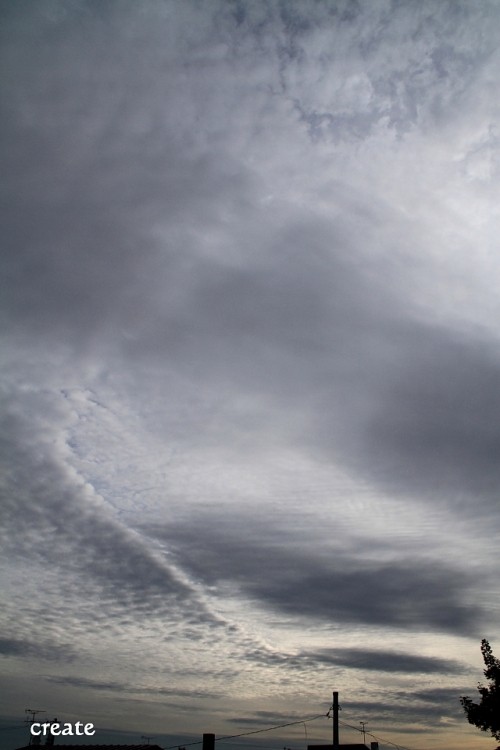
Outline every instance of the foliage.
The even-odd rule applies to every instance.
[[[485,686],[479,683],[478,688],[481,698],[480,702],[476,703],[467,696],[461,697],[460,701],[469,722],[485,732],[489,731],[495,739],[500,740],[500,660],[493,655],[489,642],[484,638],[481,643],[481,650],[485,666],[484,675],[490,682],[490,686]]]

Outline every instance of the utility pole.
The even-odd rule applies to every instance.
[[[333,712],[333,750],[339,750],[339,713],[338,692],[334,690],[333,695],[333,704],[332,708]]]
[[[362,721],[358,722],[362,725],[362,730],[361,730],[363,734],[363,744],[367,744],[365,742],[365,737],[366,733],[365,728],[365,724],[368,722],[366,721]]]

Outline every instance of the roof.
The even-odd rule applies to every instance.
[[[163,750],[157,745],[140,744],[130,745],[115,744],[109,745],[97,745],[93,744],[89,745],[72,745],[55,743],[52,747],[56,750]],[[25,746],[16,750],[33,750],[33,746]],[[40,745],[39,748],[43,748],[47,745]]]

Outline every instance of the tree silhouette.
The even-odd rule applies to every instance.
[[[478,690],[481,696],[480,702],[476,703],[467,696],[461,697],[460,701],[469,722],[483,731],[490,732],[495,739],[500,740],[500,660],[493,655],[489,642],[484,638],[481,643],[481,650],[485,664],[484,675],[490,682],[489,687],[478,683]]]

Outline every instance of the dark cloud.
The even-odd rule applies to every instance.
[[[391,651],[379,651],[367,649],[327,649],[314,653],[307,653],[306,656],[321,663],[342,666],[352,669],[360,669],[369,671],[374,670],[378,672],[390,672],[412,674],[416,673],[431,674],[438,674],[457,673],[463,670],[463,666],[456,662],[436,657],[428,657]]]
[[[356,570],[356,559],[337,561],[343,564],[343,571],[332,570],[329,566],[303,560],[288,560],[295,570],[294,580],[288,576],[264,583],[250,583],[248,588],[266,603],[290,614],[343,622],[353,622],[398,627],[430,627],[459,633],[470,632],[477,615],[462,604],[463,581],[460,575],[444,568],[416,569],[414,560],[401,562],[396,565],[382,565],[374,561],[365,568]],[[335,561],[331,567],[338,567]]]
[[[415,697],[420,700],[431,703],[431,704],[454,705],[459,703],[457,696],[461,696],[466,688],[448,687],[434,687],[415,691]]]
[[[448,720],[454,720],[462,717],[463,713],[459,700],[461,693],[459,688],[437,688],[433,691],[408,691],[397,694],[392,692],[388,693],[388,700],[380,700],[376,698],[371,701],[361,701],[357,700],[349,701],[346,707],[345,715],[352,714],[362,715],[381,726],[398,715],[406,717],[407,721],[424,726],[431,718],[437,730],[445,726]]]
[[[6,657],[12,656],[30,659],[70,662],[76,658],[77,651],[68,646],[53,642],[33,641],[25,639],[2,637],[0,640],[0,654]]]
[[[195,700],[199,700],[205,698],[219,698],[222,694],[208,691],[192,689],[188,690],[176,687],[144,687],[139,684],[123,683],[112,681],[97,680],[82,677],[57,675],[45,678],[50,682],[60,685],[91,690],[106,691],[117,693],[128,693],[165,696],[174,696]]]
[[[113,681],[103,681],[73,676],[51,676],[46,678],[50,682],[70,687],[85,688],[94,690],[115,691],[122,692],[129,689],[123,684]]]
[[[467,694],[467,689],[459,687],[438,687],[415,691],[415,699],[419,701],[423,701],[427,706],[431,714],[441,716],[439,717],[447,716],[459,718],[463,718],[463,709],[460,703],[460,697]]]
[[[395,332],[395,337],[387,342],[394,355],[385,360],[383,377],[377,380],[372,396],[370,412],[363,415],[357,436],[353,436],[351,460],[355,459],[357,468],[390,489],[419,493],[439,503],[439,498],[457,503],[457,509],[466,510],[469,503],[485,500],[487,506],[495,500],[498,481],[496,457],[500,443],[498,402],[495,396],[500,380],[500,363],[491,343],[467,340],[441,330],[413,325]]]
[[[262,540],[258,540],[259,526],[253,528],[248,522],[237,531],[230,527],[223,530],[205,528],[194,531],[196,527],[149,530],[167,540],[183,567],[190,569],[193,575],[211,586],[228,583],[245,596],[256,599],[260,604],[295,617],[303,617],[319,621],[412,628],[428,627],[458,633],[475,633],[481,614],[475,607],[464,605],[464,593],[471,585],[463,571],[455,570],[437,562],[427,563],[403,557],[386,564],[366,553],[362,559],[355,553],[345,553],[334,545],[327,551],[323,548],[321,555],[315,555],[313,550],[305,551],[303,546],[281,545],[278,533],[272,541],[273,531],[268,529]]]

